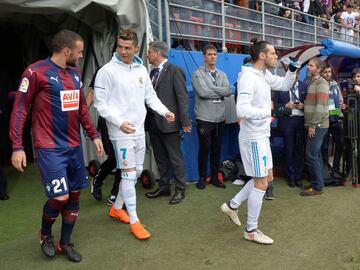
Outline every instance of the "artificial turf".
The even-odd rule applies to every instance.
[[[40,252],[38,235],[42,208],[45,198],[36,165],[29,165],[24,174],[17,173],[11,167],[4,170],[8,181],[10,200],[0,202],[0,270],[15,269],[128,269],[132,270],[143,269],[165,270],[176,269],[247,269],[251,270],[334,269],[360,269],[360,190],[350,187],[326,187],[324,195],[304,198],[298,195],[299,189],[289,188],[283,179],[275,179],[275,201],[264,201],[259,228],[274,239],[275,243],[270,246],[264,246],[247,241],[242,238],[243,226],[240,228],[231,223],[219,210],[219,206],[239,190],[238,186],[227,183],[227,190],[208,186],[203,190],[196,189],[194,184],[188,186],[185,200],[177,205],[169,205],[168,198],[148,199],[144,197],[146,190],[137,184],[138,212],[141,220],[152,234],[151,238],[145,241],[136,240],[129,232],[129,226],[111,219],[107,215],[109,208],[105,203],[105,199],[99,203],[90,197],[89,189],[83,190],[81,200],[81,212],[72,238],[76,248],[83,254],[83,261],[78,264],[70,262],[63,256],[57,256],[53,259],[45,258]],[[103,189],[103,196],[107,195],[111,187],[113,177],[109,176]],[[246,203],[238,210],[241,221],[245,224],[246,216]],[[59,239],[60,218],[54,225],[54,239]]]

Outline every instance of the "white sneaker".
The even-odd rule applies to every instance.
[[[231,207],[230,209],[226,203],[223,203],[220,208],[222,212],[228,216],[235,225],[240,226],[241,226],[241,223],[238,217],[238,211],[236,210],[232,210]]]
[[[269,245],[274,243],[273,239],[272,239],[263,233],[258,229],[257,229],[253,232],[247,232],[245,229],[244,234],[244,238],[247,240],[256,242],[261,244],[265,244]]]
[[[245,182],[244,181],[240,179],[237,179],[232,182],[234,185],[240,185],[240,186],[245,184]]]

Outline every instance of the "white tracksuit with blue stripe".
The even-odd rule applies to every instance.
[[[245,171],[247,175],[255,177],[266,177],[268,174],[268,170],[272,168],[272,158],[269,140],[270,134],[271,112],[271,90],[289,91],[295,80],[295,73],[288,71],[284,77],[280,77],[273,74],[267,70],[260,71],[251,67],[244,66],[243,71],[239,74],[238,81],[238,93],[236,109],[237,109],[237,114],[240,119],[240,129],[239,138],[240,152]]]
[[[288,71],[284,77],[273,75],[269,70],[260,71],[252,67],[244,66],[238,77],[238,92],[236,109],[238,118],[241,118],[239,138],[255,140],[270,137],[271,109],[271,90],[288,91],[292,86],[296,77],[296,73]]]

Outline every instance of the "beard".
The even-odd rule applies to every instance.
[[[276,67],[277,65],[277,61],[271,62],[267,60],[265,63],[265,67],[268,69],[272,69]]]
[[[75,67],[77,66],[77,60],[75,59],[68,59],[66,62],[67,67],[68,66]]]

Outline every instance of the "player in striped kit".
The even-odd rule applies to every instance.
[[[96,147],[97,154],[101,157],[103,150],[102,143],[89,115],[83,91],[80,72],[76,67],[78,61],[82,56],[84,45],[83,39],[78,34],[68,30],[62,30],[53,37],[52,44],[53,56],[29,65],[23,73],[13,108],[11,119],[10,134],[13,144],[12,165],[22,173],[26,164],[26,156],[23,149],[22,136],[25,120],[30,107],[32,111],[32,128],[35,151],[45,191],[48,199],[43,208],[42,224],[40,232],[41,251],[48,257],[55,257],[56,250],[66,255],[70,261],[78,262],[82,259],[80,253],[74,249],[74,245],[69,241],[79,212],[79,204],[80,190],[88,185],[81,146],[80,123],[93,141]],[[62,217],[61,237],[56,249],[52,233],[52,226],[60,212]]]

